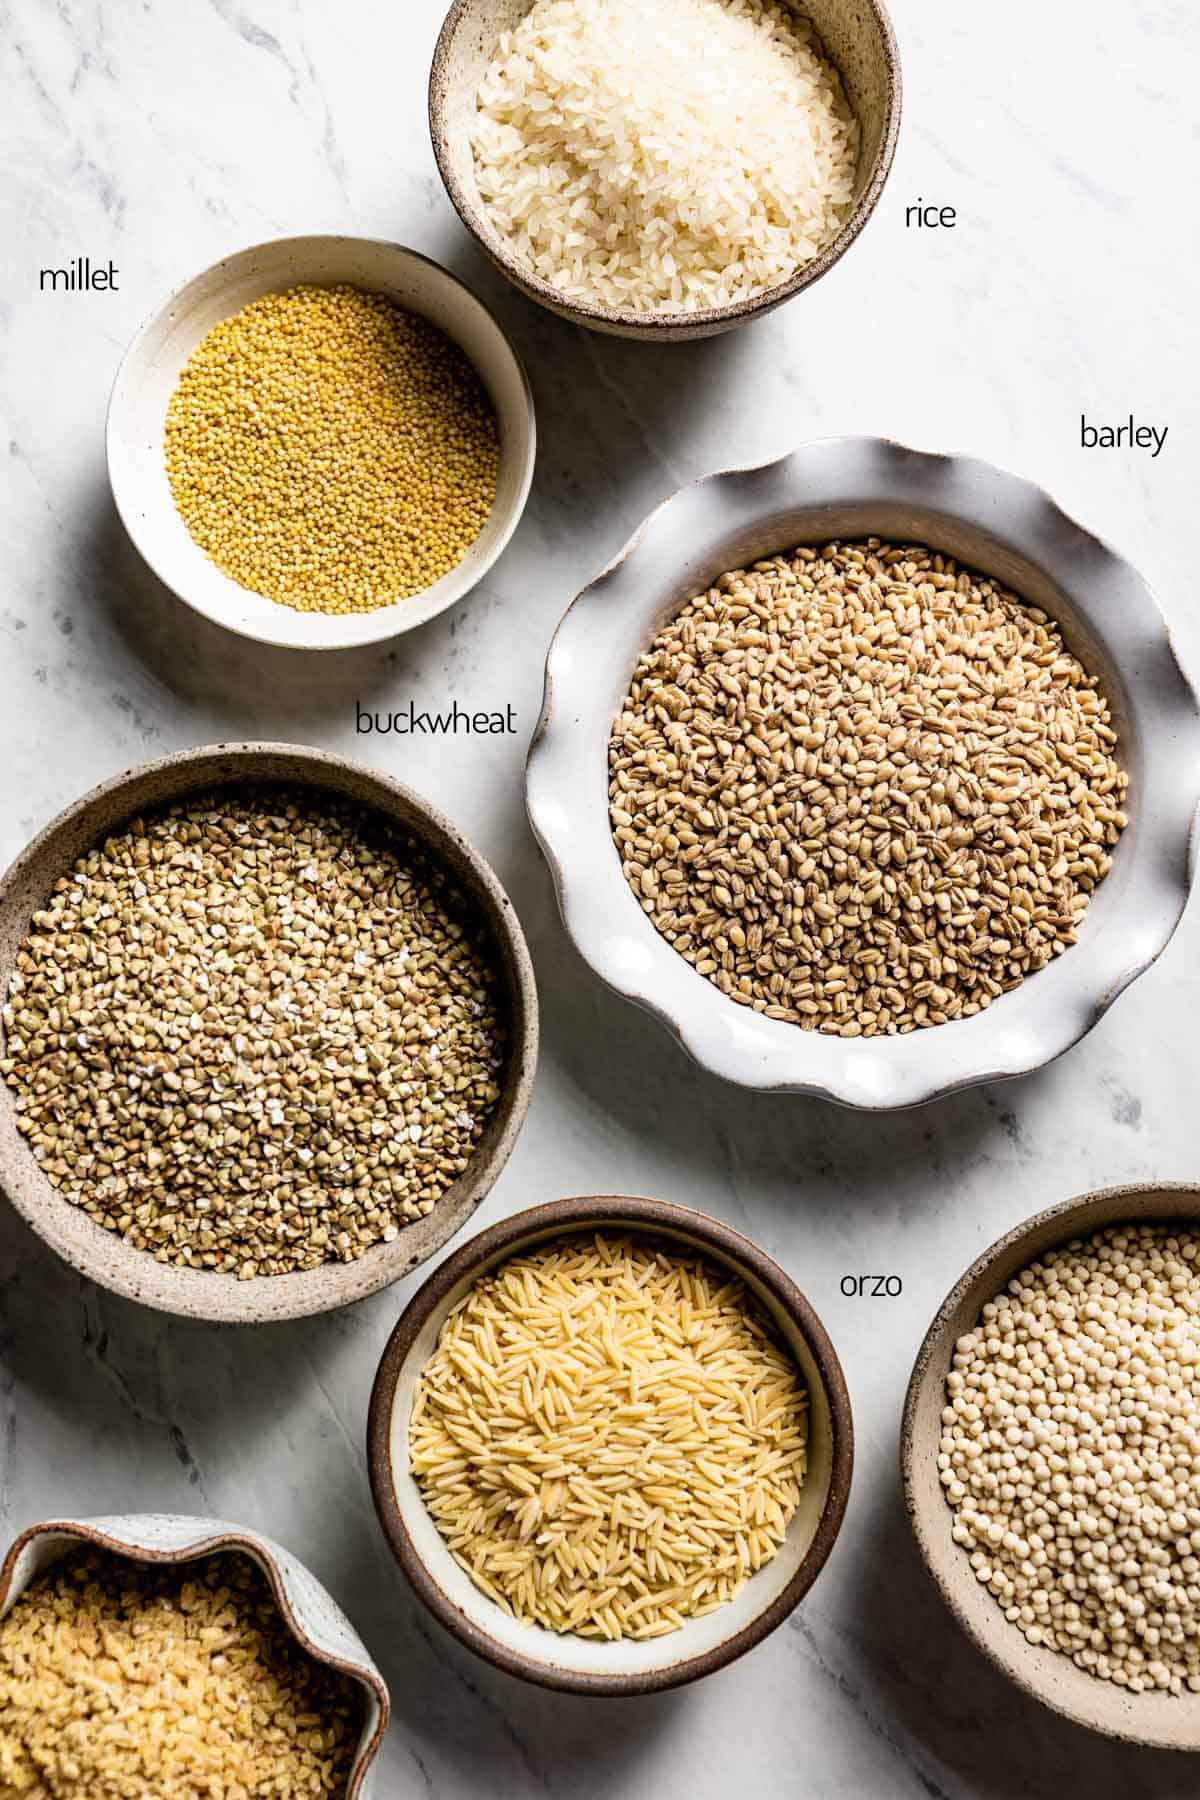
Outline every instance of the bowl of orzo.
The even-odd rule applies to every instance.
[[[469,1648],[510,1673],[561,1690],[602,1696],[652,1692],[703,1677],[750,1649],[785,1619],[816,1579],[841,1528],[853,1469],[853,1430],[849,1398],[836,1353],[808,1301],[772,1259],[739,1233],[700,1212],[651,1199],[602,1195],[556,1201],[517,1214],[464,1245],[418,1290],[391,1335],[376,1376],[368,1427],[369,1475],[382,1528],[406,1576],[434,1615]]]
[[[695,339],[726,331],[768,312],[819,280],[854,242],[876,207],[891,168],[899,132],[901,84],[897,43],[882,0],[670,0],[648,8],[638,0],[454,0],[436,46],[429,88],[431,134],[439,170],[453,204],[481,248],[522,293],[560,316],[599,332],[657,342]]]
[[[566,927],[585,959],[610,985],[656,1014],[700,1064],[749,1087],[811,1093],[863,1108],[896,1108],[1039,1067],[1072,1046],[1167,945],[1188,899],[1200,778],[1200,712],[1152,593],[1134,568],[1029,483],[975,459],[925,454],[875,438],[815,442],[774,463],[702,479],[667,501],[568,610],[548,652],[544,708],[526,766],[529,816],[551,866]]]
[[[529,491],[536,449],[530,386],[512,344],[482,302],[449,272],[412,249],[390,242],[344,236],[309,236],[267,242],[230,255],[176,290],[148,319],[126,350],[114,383],[107,419],[107,464],[116,507],[130,538],[156,575],[188,605],[230,631],[266,643],[302,649],[341,649],[383,641],[426,623],[460,600],[488,573],[517,528]]]
[[[432,1254],[467,1220],[503,1168],[525,1115],[537,1055],[537,999],[530,959],[511,903],[485,860],[433,806],[398,783],[328,753],[275,743],[182,751],[106,782],[62,813],[29,845],[0,882],[0,1184],[13,1205],[58,1255],[103,1286],[166,1312],[253,1323],[325,1311],[378,1291]]]

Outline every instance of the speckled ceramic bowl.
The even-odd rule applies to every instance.
[[[459,216],[485,253],[523,294],[562,317],[607,334],[656,342],[677,341],[713,336],[763,315],[818,281],[856,240],[877,205],[894,159],[901,115],[901,81],[898,45],[882,0],[805,0],[797,9],[812,20],[842,79],[847,99],[860,124],[861,140],[853,206],[838,236],[816,259],[781,283],[759,295],[731,305],[690,312],[641,313],[581,300],[568,301],[519,257],[492,224],[478,192],[470,136],[476,94],[501,33],[512,29],[529,9],[532,0],[455,0],[447,15],[434,55],[429,92],[431,135],[440,174]]]
[[[837,1355],[811,1305],[778,1265],[750,1240],[703,1213],[655,1200],[620,1196],[589,1196],[552,1202],[515,1215],[467,1242],[419,1288],[392,1333],[376,1375],[368,1428],[369,1469],[377,1512],[393,1552],[418,1594],[440,1622],[467,1646],[503,1670],[555,1689],[592,1695],[628,1695],[658,1691],[698,1679],[735,1660],[783,1622],[815,1581],[841,1528],[853,1466],[853,1425],[849,1398]],[[809,1391],[809,1464],[799,1506],[780,1552],[726,1605],[656,1640],[603,1643],[516,1622],[472,1584],[453,1558],[427,1511],[409,1467],[408,1423],[415,1386],[449,1312],[483,1273],[517,1253],[568,1235],[607,1229],[632,1232],[724,1266],[740,1276],[795,1355]]]
[[[550,863],[567,929],[587,962],[608,984],[657,1015],[698,1062],[726,1079],[757,1088],[811,1093],[857,1107],[883,1109],[915,1105],[976,1083],[1027,1073],[1061,1054],[1093,1027],[1116,998],[1163,951],[1183,912],[1191,882],[1194,820],[1200,795],[1200,709],[1177,661],[1165,623],[1145,582],[1117,553],[1063,513],[1042,489],[973,458],[926,454],[875,438],[816,442],[766,466],[718,474],[683,489],[653,513],[618,557],[571,605],[549,649],[543,711],[528,759],[527,798],[531,821]],[[680,606],[722,572],[797,545],[871,535],[929,544],[1005,583],[1058,620],[1068,644],[1102,680],[1120,737],[1119,753],[1131,776],[1130,822],[1114,853],[1113,867],[1088,908],[1077,944],[978,1016],[900,1036],[848,1040],[773,1020],[730,1002],[659,935],[624,880],[608,820],[607,742],[639,655]]]
[[[537,989],[522,930],[511,903],[488,865],[447,818],[422,798],[389,778],[335,755],[295,746],[266,743],[210,746],[166,757],[104,783],[70,807],[39,834],[0,881],[0,987],[5,993],[16,953],[32,917],[82,852],[137,814],[211,788],[275,782],[350,800],[407,830],[454,875],[490,934],[501,976],[509,1028],[508,1060],[500,1100],[464,1174],[449,1187],[430,1213],[349,1263],[332,1262],[310,1271],[248,1279],[161,1264],[97,1224],[60,1194],[43,1174],[17,1127],[13,1093],[0,1081],[0,1186],[29,1224],[68,1263],[103,1286],[162,1311],[211,1320],[258,1323],[327,1311],[374,1293],[409,1272],[448,1240],[483,1201],[507,1160],[527,1111],[537,1054]]]
[[[489,571],[516,530],[528,496],[534,463],[536,436],[531,390],[513,345],[483,304],[449,272],[412,249],[391,242],[343,236],[311,236],[264,242],[231,255],[186,283],[158,307],[131,342],[118,371],[109,404],[106,441],[109,476],[118,513],[135,546],[158,577],[190,607],[229,630],[256,641],[299,649],[342,649],[391,639],[433,619],[467,594]],[[496,499],[482,531],[458,565],[422,592],[374,611],[341,615],[299,611],[246,589],[224,573],[194,541],[175,507],[165,469],[164,436],[167,407],[185,362],[212,328],[254,300],[298,284],[349,285],[384,295],[398,306],[429,319],[465,352],[489,393],[499,424],[500,466]]]
[[[1052,1248],[1115,1223],[1183,1222],[1200,1225],[1200,1188],[1175,1184],[1140,1184],[1094,1193],[1042,1212],[1013,1229],[981,1255],[954,1286],[929,1328],[914,1365],[903,1417],[901,1456],[906,1506],[923,1559],[948,1606],[980,1650],[1027,1693],[1086,1728],[1129,1742],[1168,1749],[1200,1751],[1200,1695],[1132,1694],[1077,1667],[1070,1659],[1044,1646],[1031,1645],[973,1573],[966,1550],[952,1540],[953,1513],[944,1496],[937,1467],[946,1381],[957,1339],[973,1329],[986,1302],[995,1298],[1021,1269]]]
[[[384,1679],[348,1620],[316,1578],[293,1555],[269,1539],[246,1529],[206,1518],[152,1514],[131,1514],[80,1520],[56,1520],[30,1526],[14,1541],[0,1570],[0,1619],[4,1618],[35,1578],[80,1545],[92,1545],[142,1564],[184,1564],[222,1552],[237,1551],[249,1557],[265,1573],[284,1622],[301,1649],[314,1660],[342,1672],[362,1690],[363,1725],[345,1800],[367,1800],[376,1789],[370,1770],[382,1741],[391,1708]]]

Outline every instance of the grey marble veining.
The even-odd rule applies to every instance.
[[[476,839],[511,890],[537,959],[544,1007],[544,1057],[528,1126],[482,1220],[564,1192],[639,1190],[700,1205],[746,1229],[786,1264],[822,1312],[843,1357],[856,1408],[860,1452],[848,1522],[828,1569],[791,1623],[740,1663],[690,1691],[622,1704],[548,1696],[496,1674],[447,1639],[410,1596],[376,1529],[363,1468],[364,1413],[376,1358],[413,1280],[345,1315],[251,1333],[164,1321],[80,1283],[0,1209],[0,1537],[50,1514],[160,1508],[219,1513],[273,1533],[307,1561],[343,1602],[385,1668],[395,1705],[381,1794],[717,1800],[753,1791],[774,1800],[1011,1800],[1080,1792],[1123,1800],[1182,1800],[1198,1783],[1188,1762],[1095,1741],[1020,1697],[962,1639],[920,1569],[900,1505],[895,1461],[899,1410],[910,1361],[934,1307],[971,1256],[1021,1215],[1092,1186],[1147,1177],[1200,1177],[1195,1125],[1198,916],[1082,1046],[1041,1075],[901,1117],[864,1119],[801,1100],[746,1095],[699,1075],[652,1022],[599,988],[566,944],[523,812],[520,765],[540,701],[542,653],[563,606],[661,497],[707,469],[768,458],[811,436],[859,430],[976,453],[1030,475],[1137,561],[1159,592],[1187,666],[1200,672],[1194,545],[1200,259],[1193,214],[1200,24],[1185,0],[1014,0],[1004,8],[894,0],[905,59],[907,114],[896,171],[874,223],[844,262],[812,292],[743,334],[693,345],[654,347],[596,339],[533,310],[473,253],[440,190],[426,136],[423,92],[440,0],[197,0],[191,5],[19,2],[2,12],[5,177],[0,194],[0,381],[4,579],[0,595],[0,859],[95,779],[160,751],[228,736],[292,738],[365,756],[429,793]],[[123,343],[162,293],[226,251],[273,234],[338,229],[399,238],[450,264],[494,306],[526,357],[539,407],[542,454],[523,530],[480,592],[394,649],[316,658],[254,648],[204,625],[158,587],[123,538],[106,491],[102,434],[105,399]],[[418,702],[518,709],[517,740],[355,741],[354,701],[389,708]],[[1093,421],[1144,420],[1171,427],[1162,456],[1079,450],[1083,412]],[[119,265],[116,294],[38,295],[37,270],[82,253]],[[960,209],[954,233],[906,233],[903,208],[920,194]],[[902,1274],[901,1300],[845,1300],[838,1278],[854,1271]]]

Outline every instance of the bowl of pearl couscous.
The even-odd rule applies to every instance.
[[[902,1465],[907,1508],[922,1556],[942,1595],[977,1647],[1026,1692],[1079,1724],[1130,1743],[1200,1751],[1200,1189],[1157,1183],[1115,1188],[1057,1206],[1021,1224],[982,1255],[953,1288],[929,1329],[914,1366],[903,1419]]]
[[[299,649],[347,648],[388,639],[425,623],[458,601],[486,575],[516,530],[528,494],[536,450],[530,386],[511,343],[482,303],[446,270],[409,248],[383,241],[337,236],[282,239],[243,250],[214,265],[173,294],[138,331],[118,370],[108,413],[107,456],[116,509],[137,549],[163,582],[196,611],[244,637]]]

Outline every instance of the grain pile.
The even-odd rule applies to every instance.
[[[247,589],[298,610],[338,614],[368,612],[414,595],[457,566],[484,526],[495,498],[499,458],[497,421],[487,394],[466,356],[436,326],[379,296],[348,287],[300,286],[256,300],[209,332],[185,364],[167,411],[165,462],[175,504],[193,538],[224,573]]]
[[[447,1319],[415,1394],[409,1431],[411,1466],[431,1515],[455,1557],[480,1589],[516,1619],[591,1638],[657,1638],[727,1602],[777,1552],[798,1502],[806,1461],[807,1399],[797,1367],[751,1303],[740,1281],[700,1261],[604,1233],[567,1239],[512,1258],[478,1281]]]
[[[73,1554],[33,1581],[0,1626],[0,1794],[7,1800],[254,1800],[341,1800],[346,1793],[363,1712],[359,1691],[347,1678],[304,1655],[286,1628],[264,1577],[245,1556],[221,1555],[197,1564],[168,1567],[141,1566],[99,1551]]]
[[[520,258],[564,296],[636,312],[689,311],[745,300],[785,280],[820,254],[838,233],[852,203],[859,129],[811,24],[774,0],[679,0],[650,14],[640,0],[538,0],[500,42],[478,91],[472,141],[479,191],[492,223]]]
[[[1015,1276],[972,1331],[958,1341],[947,1386],[939,1464],[944,1491],[955,1514],[954,1538],[969,1551],[975,1575],[1030,1643],[1062,1652],[1087,1672],[1132,1691],[1200,1692],[1200,1229],[1193,1225],[1118,1225],[1051,1251]]]
[[[354,1259],[429,1211],[466,1166],[498,1098],[504,1036],[492,950],[480,922],[446,874],[403,834],[346,803],[280,790],[232,789],[188,800],[117,831],[81,859],[34,918],[10,979],[0,1071],[16,1096],[18,1125],[50,1181],[97,1222],[161,1261],[251,1278]]]
[[[731,1000],[773,1018],[847,1037],[903,1032],[975,1015],[1073,943],[1123,827],[1126,788],[1107,702],[1047,616],[993,582],[926,548],[870,541],[799,549],[728,574],[686,604],[643,654],[610,741],[610,820],[626,878],[658,931]]]

